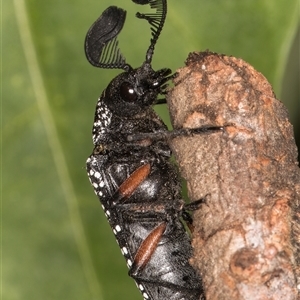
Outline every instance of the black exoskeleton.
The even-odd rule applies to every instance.
[[[129,268],[129,275],[134,278],[145,299],[158,300],[172,299],[193,300],[204,299],[201,279],[189,263],[192,251],[189,237],[181,221],[181,216],[189,220],[187,212],[189,206],[184,204],[180,194],[181,187],[180,180],[176,167],[170,162],[171,151],[167,141],[173,137],[186,134],[219,131],[221,127],[190,129],[183,129],[170,132],[162,121],[152,109],[152,105],[162,101],[157,100],[158,94],[165,94],[168,80],[172,77],[170,69],[152,70],[151,63],[154,47],[164,24],[167,8],[166,0],[132,0],[138,4],[148,4],[157,11],[153,14],[137,14],[138,18],[145,19],[150,23],[152,32],[151,43],[146,55],[146,59],[140,68],[134,69],[126,63],[119,50],[116,38],[125,23],[126,12],[114,6],[108,7],[89,30],[86,37],[85,48],[87,58],[92,65],[102,68],[119,68],[125,71],[112,80],[99,99],[97,104],[93,129],[93,137],[94,149],[87,161],[87,170],[90,181],[100,201]]]

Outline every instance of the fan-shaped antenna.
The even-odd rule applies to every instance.
[[[148,4],[150,4],[150,7],[156,9],[155,13],[144,14],[138,13],[136,15],[138,18],[147,20],[150,25],[152,37],[150,41],[151,43],[147,51],[146,56],[146,61],[147,63],[151,63],[152,57],[154,52],[154,48],[157,41],[161,32],[166,18],[167,10],[167,1],[165,0],[131,0],[135,3],[143,5]]]
[[[94,23],[90,28],[87,33],[85,41],[85,53],[88,60],[92,65],[97,67],[104,68],[111,68],[122,69],[126,71],[130,70],[132,68],[126,62],[118,46],[117,36],[122,29],[126,18],[126,11],[115,6],[109,6],[102,14]]]

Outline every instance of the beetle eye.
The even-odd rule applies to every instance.
[[[120,87],[120,95],[123,100],[127,102],[133,102],[137,99],[137,95],[132,85],[128,82],[123,82]]]

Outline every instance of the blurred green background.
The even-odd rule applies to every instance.
[[[97,300],[136,299],[142,298],[133,281],[127,275],[127,268],[97,199],[90,185],[85,172],[85,160],[92,151],[91,130],[97,98],[110,81],[119,71],[93,68],[86,60],[83,50],[84,37],[89,27],[108,5],[117,5],[127,10],[127,20],[120,38],[120,45],[128,63],[137,68],[142,62],[149,44],[150,32],[147,22],[138,20],[134,16],[136,11],[150,11],[127,0],[102,1],[90,0],[7,0],[2,2],[2,141],[2,280],[2,299],[10,300],[55,299],[93,299]],[[154,68],[170,67],[173,71],[182,66],[189,52],[209,49],[213,51],[243,58],[266,76],[273,86],[278,97],[288,106],[292,121],[299,137],[299,0],[264,1],[260,0],[168,0],[169,9],[165,27],[157,45],[153,62]]]

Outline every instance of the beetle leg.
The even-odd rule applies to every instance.
[[[190,213],[188,213],[199,209],[202,204],[206,204],[207,197],[208,195],[205,196],[205,197],[198,200],[184,205],[184,206],[181,213],[182,218],[186,223],[186,224],[191,232],[193,232],[194,228],[193,223],[193,219]]]
[[[140,140],[151,139],[152,141],[157,140],[168,140],[181,136],[191,136],[195,134],[209,134],[217,132],[224,131],[224,128],[233,125],[231,124],[232,125],[216,126],[204,126],[197,128],[186,128],[176,129],[172,131],[164,130],[160,130],[155,132],[143,133],[137,133],[130,135],[127,136],[127,141],[130,142],[135,142]]]
[[[206,202],[208,195],[206,195],[202,198],[200,198],[200,199],[184,205],[183,210],[186,211],[194,211],[199,209],[202,204],[206,204],[208,202]]]

